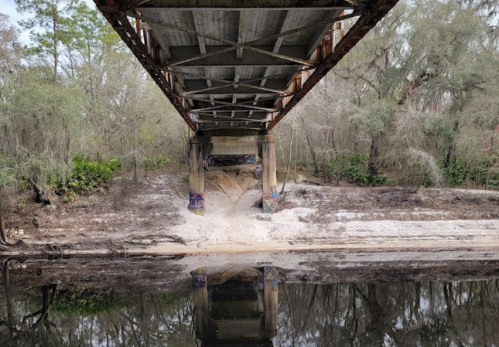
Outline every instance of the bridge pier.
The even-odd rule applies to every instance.
[[[272,213],[276,211],[277,207],[278,194],[277,189],[276,167],[275,144],[275,140],[273,135],[263,135],[259,137],[259,144],[261,148],[262,170],[262,204],[264,213]]]
[[[189,202],[188,209],[192,212],[199,215],[204,215],[205,203],[204,170],[203,159],[209,155],[213,146],[211,136],[195,136],[190,139],[189,162],[190,167],[189,172]],[[258,138],[258,149],[259,155],[262,161],[262,171],[261,175],[262,183],[262,208],[264,213],[272,213],[276,211],[278,204],[276,169],[275,140],[273,135],[260,135]]]
[[[205,206],[204,202],[205,198],[204,176],[203,155],[203,142],[201,138],[197,137],[192,137],[190,140],[189,163],[190,167],[189,178],[189,202],[188,209],[192,212],[199,215],[203,215]]]

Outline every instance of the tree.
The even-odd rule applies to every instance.
[[[79,0],[15,0],[18,12],[25,14],[33,14],[34,16],[26,20],[22,20],[19,24],[26,30],[30,30],[30,37],[34,44],[27,49],[27,53],[35,56],[43,60],[48,58],[53,71],[53,83],[57,84],[59,64],[62,50],[64,45],[70,44],[73,39],[71,34],[73,21],[71,19]]]
[[[17,42],[18,34],[16,28],[9,23],[9,16],[0,13],[0,84],[5,86],[5,78],[14,74],[19,70],[20,62],[20,46]]]
[[[32,184],[36,194],[35,198],[36,202],[49,202],[48,197],[44,193],[45,187],[56,185],[68,176],[72,157],[74,152],[78,152],[83,145],[78,141],[81,135],[82,107],[82,95],[79,89],[44,83],[36,78],[36,70],[28,70],[30,81],[22,75],[23,83],[19,84],[13,93],[7,106],[2,111],[3,116],[0,120],[0,136],[3,140],[0,144],[0,150],[3,155],[4,160],[0,162],[0,177],[13,181],[26,180]]]

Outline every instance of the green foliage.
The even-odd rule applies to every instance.
[[[499,169],[497,166],[498,159],[496,155],[490,154],[481,154],[475,162],[471,165],[467,162],[465,157],[461,156],[456,156],[450,163],[448,167],[444,167],[444,160],[442,159],[440,163],[443,171],[446,184],[450,186],[461,186],[472,182],[478,186],[487,186],[488,189],[499,189]]]
[[[108,312],[125,307],[126,307],[126,303],[118,297],[115,293],[104,292],[92,289],[87,289],[74,287],[66,291],[60,291],[52,307],[53,310],[64,312],[70,312],[82,316],[89,316],[104,312]]]
[[[465,183],[470,176],[472,170],[466,166],[466,163],[463,157],[457,157],[451,161],[448,167],[445,167],[443,157],[441,161],[441,166],[443,170],[445,182],[451,186],[459,186]]]
[[[66,200],[72,200],[77,195],[86,195],[90,194],[100,187],[108,188],[114,176],[114,172],[120,168],[120,161],[117,159],[112,159],[108,161],[91,161],[82,156],[78,155],[73,158],[73,166],[71,175],[66,185],[67,191]]]
[[[144,167],[148,170],[159,170],[165,168],[171,162],[169,158],[166,156],[162,154],[155,154],[155,155],[151,157],[144,160]]]
[[[33,16],[19,22],[24,29],[30,30],[30,38],[34,44],[26,48],[27,54],[43,59],[48,57],[52,60],[53,70],[53,80],[55,85],[57,82],[58,66],[62,48],[63,45],[69,45],[74,40],[72,16],[78,0],[15,0],[17,7],[17,11],[22,14],[32,14]]]
[[[340,179],[344,179],[350,183],[362,186],[379,186],[387,184],[387,177],[383,175],[372,175],[367,172],[368,155],[363,154],[340,154],[335,160],[331,160],[329,164],[329,168],[332,175],[339,175]]]

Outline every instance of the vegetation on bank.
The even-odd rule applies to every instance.
[[[19,24],[21,31],[14,26],[6,15],[0,13],[0,189],[5,194],[14,195],[27,189],[35,191],[35,201],[48,203],[51,193],[63,194],[66,201],[107,188],[116,174],[132,175],[137,180],[139,174],[161,169],[168,165],[182,164],[187,160],[185,148],[189,135],[189,130],[159,89],[148,77],[141,67],[100,13],[77,0],[58,0],[54,3],[49,1],[16,0],[18,10],[26,16]],[[30,32],[30,43],[24,47],[19,42],[20,31]]]
[[[392,184],[416,187],[423,186],[471,187],[476,188],[497,189],[499,174],[499,69],[499,6],[497,2],[482,0],[470,1],[419,0],[415,1],[400,1],[387,16],[360,41],[352,50],[284,119],[275,129],[278,158],[286,167],[291,153],[291,167],[301,168],[326,182],[336,183],[340,180],[362,185]]]

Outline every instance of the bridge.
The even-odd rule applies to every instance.
[[[204,174],[203,161],[210,153],[212,136],[256,136],[259,156],[262,160],[263,212],[273,212],[277,206],[277,188],[274,137],[268,133],[395,5],[398,0],[94,0],[96,5],[195,134],[191,140],[190,157],[190,186],[189,209],[198,214],[204,213]],[[345,20],[352,18],[354,24],[345,29]]]

